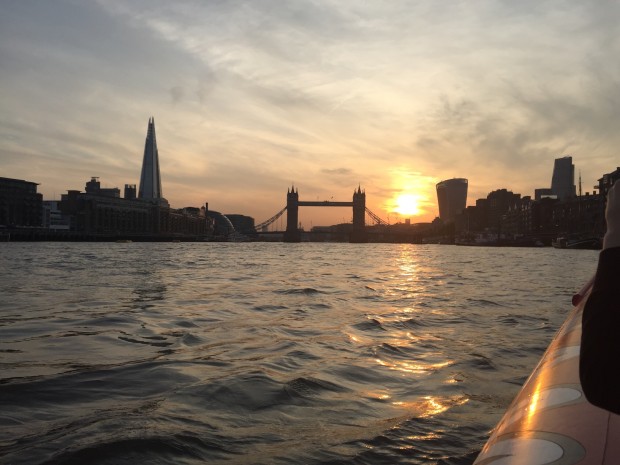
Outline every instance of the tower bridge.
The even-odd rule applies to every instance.
[[[360,185],[354,192],[352,201],[307,201],[299,200],[299,194],[293,185],[287,192],[287,202],[285,207],[269,219],[255,226],[257,231],[267,227],[277,221],[286,211],[287,215],[286,230],[284,234],[284,242],[301,242],[301,232],[298,226],[299,222],[299,207],[351,207],[353,211],[353,222],[350,237],[350,242],[366,242],[365,215],[367,212],[375,224],[387,224],[365,206],[366,196]]]
[[[329,201],[300,201],[298,192],[293,185],[290,190],[287,190],[287,225],[284,237],[285,242],[301,242],[301,233],[298,226],[298,211],[300,206],[337,207],[352,207],[353,211],[353,227],[350,237],[350,242],[366,242],[365,231],[365,195],[360,186],[353,194],[353,199],[351,202]]]

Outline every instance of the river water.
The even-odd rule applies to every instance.
[[[570,298],[594,273],[598,252],[518,248],[482,248],[434,245],[277,243],[1,243],[0,254],[0,464],[471,464],[491,431],[543,353],[570,309]]]

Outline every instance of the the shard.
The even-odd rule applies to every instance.
[[[142,168],[140,180],[138,198],[141,199],[157,201],[159,203],[163,200],[161,184],[160,172],[158,154],[155,130],[154,119],[152,116],[149,120],[144,152]]]

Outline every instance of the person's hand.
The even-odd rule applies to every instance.
[[[603,244],[603,249],[606,249],[614,247],[620,247],[620,181],[617,181],[608,192],[606,210],[605,214],[607,225],[607,231],[604,237]]]

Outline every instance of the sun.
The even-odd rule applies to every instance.
[[[396,208],[393,210],[401,215],[416,215],[420,213],[419,202],[419,196],[411,194],[401,194],[395,198]]]

